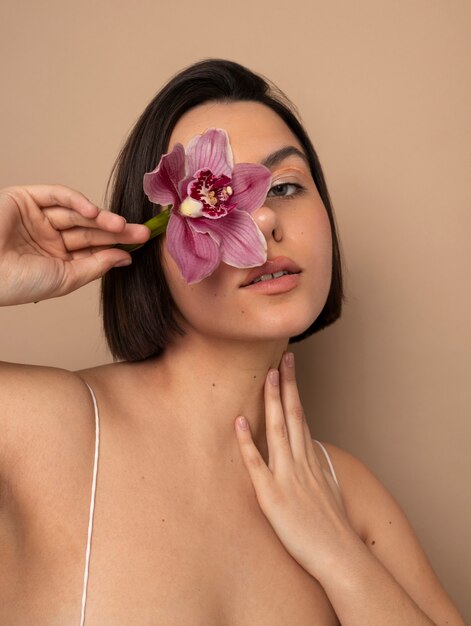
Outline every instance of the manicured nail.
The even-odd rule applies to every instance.
[[[247,430],[248,429],[248,425],[247,421],[245,417],[241,416],[240,418],[239,416],[237,420],[239,428],[243,430]]]
[[[278,386],[279,382],[279,374],[278,370],[274,369],[269,372],[269,380],[272,385],[277,386]]]
[[[294,353],[290,352],[286,352],[288,353],[285,353],[284,358],[285,364],[289,367],[293,367],[294,365]]]

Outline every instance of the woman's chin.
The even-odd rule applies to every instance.
[[[242,328],[233,328],[231,332],[226,333],[222,332],[210,332],[209,334],[220,340],[226,339],[230,341],[247,342],[251,343],[282,342],[288,343],[289,339],[299,335],[306,331],[316,319],[315,320],[291,322],[283,322],[271,320],[264,323],[248,323]]]

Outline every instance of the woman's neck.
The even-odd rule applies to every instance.
[[[164,403],[165,413],[171,417],[173,431],[185,447],[193,453],[206,459],[228,457],[236,453],[238,445],[234,431],[234,420],[239,415],[243,415],[248,419],[254,441],[267,461],[267,453],[263,389],[268,369],[278,366],[288,342],[284,339],[268,342],[244,342],[203,337],[199,335],[186,334],[169,347],[161,357],[148,364],[153,371],[149,371],[150,378],[156,386],[156,391],[160,396],[159,404]]]

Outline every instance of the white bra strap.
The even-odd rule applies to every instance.
[[[93,474],[91,495],[89,516],[88,533],[85,561],[82,598],[81,615],[80,626],[84,626],[89,572],[91,548],[91,542],[92,536],[96,493],[97,477],[99,452],[100,432],[99,414],[97,401],[94,393],[91,387],[86,383],[92,397],[95,414],[95,450]]]
[[[334,479],[336,483],[340,490],[340,486],[330,457],[324,445],[320,442],[316,440],[315,440],[317,444],[321,447],[326,458],[331,472]]]

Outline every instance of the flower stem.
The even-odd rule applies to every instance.
[[[170,205],[165,210],[159,213],[144,223],[150,230],[152,232],[148,241],[165,232],[170,216]],[[144,246],[147,242],[140,244],[118,244],[114,247],[124,250],[128,252],[132,252]]]

